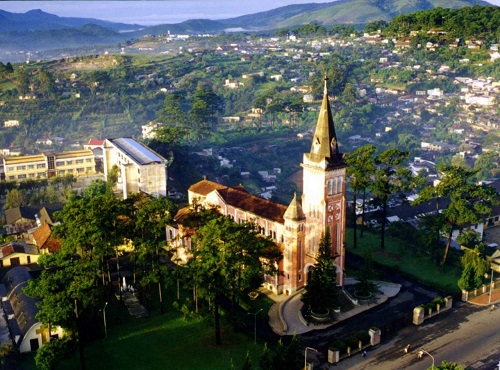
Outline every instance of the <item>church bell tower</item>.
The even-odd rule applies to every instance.
[[[327,83],[329,78],[325,77],[324,84],[324,95],[311,147],[310,152],[303,155],[303,185],[302,208],[306,218],[306,227],[304,252],[304,273],[307,274],[316,261],[320,239],[326,228],[330,229],[332,243],[331,248],[333,261],[337,269],[337,285],[344,285],[345,243],[346,209],[345,187],[346,181],[346,163],[343,155],[339,150],[328,94]]]

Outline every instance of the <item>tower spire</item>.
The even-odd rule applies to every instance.
[[[325,158],[330,161],[336,159],[339,153],[339,149],[330,105],[328,97],[328,88],[327,84],[329,78],[325,75],[324,82],[324,94],[322,103],[311,148],[310,153],[318,156],[321,158]]]

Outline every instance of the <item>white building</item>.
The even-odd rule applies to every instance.
[[[104,145],[103,157],[104,175],[106,179],[115,165],[119,170],[117,188],[123,192],[123,198],[125,199],[132,193],[144,192],[154,197],[167,196],[167,160],[146,146],[131,138],[118,138],[116,139],[106,139]]]

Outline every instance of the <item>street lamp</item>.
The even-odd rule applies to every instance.
[[[304,370],[307,370],[307,351],[310,350],[314,351],[315,352],[320,352],[314,348],[310,347],[306,347],[305,349],[304,362]]]
[[[493,281],[494,270],[492,265],[490,286],[489,299],[488,304],[492,303],[491,302],[491,298],[493,293],[494,288]]]
[[[108,302],[106,302],[102,310],[103,314],[104,327],[105,333],[105,338],[107,338],[107,331],[106,314],[106,308],[108,304]]]
[[[424,354],[426,354],[430,356],[432,360],[432,365],[431,369],[434,370],[435,362],[435,360],[433,356],[427,351],[423,349],[421,349],[418,353],[418,358],[422,358]]]
[[[247,312],[249,313],[246,314],[250,315],[254,315],[254,344],[256,344],[256,315],[262,311],[263,309],[261,308],[260,310],[254,313]]]

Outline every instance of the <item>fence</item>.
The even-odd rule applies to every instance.
[[[478,288],[472,291],[462,291],[462,301],[466,302],[474,298],[483,294],[488,293],[492,290],[499,288],[500,288],[500,278],[498,278],[492,282],[485,284]]]

